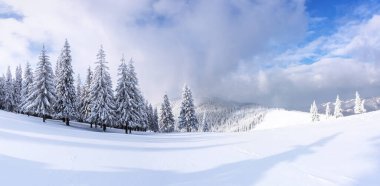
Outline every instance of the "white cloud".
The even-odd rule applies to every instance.
[[[46,43],[50,50],[51,61],[53,65],[66,37],[72,46],[74,68],[83,76],[88,65],[93,65],[100,44],[104,45],[112,75],[116,75],[116,70],[122,54],[134,58],[142,89],[147,98],[154,102],[159,102],[166,91],[171,98],[179,97],[183,83],[188,83],[193,89],[196,96],[216,96],[243,101],[253,101],[265,104],[301,108],[315,98],[328,99],[343,90],[349,91],[362,87],[370,94],[373,89],[378,89],[378,60],[379,19],[377,15],[367,21],[345,24],[333,35],[320,37],[303,47],[297,47],[298,43],[304,39],[311,30],[307,30],[308,19],[303,0],[255,1],[242,0],[238,1],[216,0],[205,1],[169,0],[103,1],[78,1],[38,0],[34,1],[4,0],[3,2],[24,16],[22,21],[11,19],[0,19],[0,68],[4,73],[7,65],[22,64],[27,60],[35,64],[42,43]],[[312,58],[319,61],[311,65],[305,65],[299,62],[305,58]]]

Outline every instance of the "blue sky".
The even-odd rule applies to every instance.
[[[0,0],[0,70],[4,73],[7,66],[25,65],[28,60],[33,66],[38,59],[39,50],[44,42],[54,64],[66,37],[72,47],[73,65],[77,73],[84,77],[88,65],[93,67],[100,44],[104,46],[113,79],[116,80],[116,70],[122,54],[135,60],[141,88],[146,98],[154,103],[160,102],[164,93],[168,93],[171,98],[178,98],[183,85],[188,84],[193,90],[196,97],[219,97],[244,102],[254,102],[266,105],[306,110],[314,98],[318,102],[332,101],[338,93],[345,99],[352,98],[356,89],[365,97],[379,96],[380,88],[380,45],[380,4],[379,0],[360,1],[356,0],[253,0],[212,0],[208,1],[170,0],[91,1],[87,0],[70,1],[48,0],[25,1],[19,0]]]

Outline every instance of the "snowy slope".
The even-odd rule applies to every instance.
[[[205,119],[207,123],[211,126],[211,131],[220,132],[228,132],[247,131],[251,130],[258,124],[262,122],[266,114],[270,109],[258,105],[253,103],[243,103],[228,101],[222,99],[216,98],[200,98],[195,100],[196,112],[199,122],[202,123],[204,113],[206,115]],[[181,104],[181,100],[175,100],[171,102],[176,121],[179,115],[180,111]]]
[[[130,135],[120,134],[118,130],[114,130],[110,133],[95,132],[80,124],[73,123],[71,127],[64,126],[62,122],[48,120],[44,125],[39,118],[28,117],[0,111],[0,185],[190,185],[312,185],[378,185],[380,181],[380,115],[379,111],[316,123],[303,124],[268,130],[257,130],[247,133],[139,134]]]

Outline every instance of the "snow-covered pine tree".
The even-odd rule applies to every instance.
[[[207,121],[206,120],[206,112],[203,113],[202,124],[203,127],[202,131],[205,132],[209,132],[210,130],[210,128]]]
[[[319,120],[318,109],[316,104],[315,100],[314,100],[311,106],[310,111],[312,118],[312,122],[320,121]]]
[[[34,79],[31,67],[30,66],[29,62],[27,62],[24,73],[24,77],[21,94],[21,112],[25,113],[29,115],[32,111],[27,109],[28,105],[30,105],[31,104],[27,98],[30,96],[33,88],[33,79]]]
[[[10,66],[8,66],[8,69],[6,75],[5,87],[5,91],[4,106],[6,111],[8,111],[13,112],[15,107],[14,98],[14,85],[12,77],[12,72],[11,74]]]
[[[107,126],[112,126],[115,120],[114,115],[115,106],[111,78],[106,65],[108,63],[105,59],[105,53],[102,46],[101,46],[97,55],[97,59],[96,66],[91,87],[91,114],[90,121],[95,124],[95,128],[99,123],[103,127],[103,131],[105,131]]]
[[[132,112],[132,108],[130,94],[130,82],[128,68],[127,63],[126,65],[124,55],[121,60],[121,63],[118,69],[118,76],[119,76],[116,89],[116,113],[118,117],[116,118],[118,119],[117,124],[124,128],[125,129],[125,133],[129,133],[128,132],[130,121],[131,123],[133,119]]]
[[[73,74],[74,74],[71,63],[72,61],[70,46],[67,40],[65,40],[65,43],[60,55],[58,63],[57,73],[56,80],[56,95],[57,99],[55,108],[57,109],[56,112],[57,117],[64,118],[66,125],[69,125],[69,119],[76,117],[76,98],[74,80]]]
[[[128,125],[134,128],[143,127],[144,111],[143,112],[144,106],[144,100],[140,91],[138,88],[138,81],[133,62],[132,58],[129,62],[128,67],[128,92],[130,100],[130,116],[128,121]]]
[[[174,132],[174,121],[175,123],[174,117],[172,113],[172,109],[170,104],[169,99],[167,95],[164,95],[164,101],[161,106],[160,121],[160,131],[165,133]]]
[[[341,102],[339,98],[339,95],[337,95],[336,102],[335,102],[334,117],[336,118],[343,117],[341,105]]]
[[[186,129],[187,132],[196,131],[198,130],[198,125],[199,125],[197,117],[196,117],[194,105],[191,91],[188,87],[186,84],[183,90],[182,101],[179,119],[179,124],[178,126],[180,130],[182,129]]]
[[[17,66],[16,69],[14,85],[14,100],[15,110],[18,114],[19,113],[21,112],[21,104],[22,100],[21,100],[22,82],[22,70],[21,66]]]
[[[89,67],[87,71],[86,81],[84,86],[83,87],[82,94],[80,102],[80,115],[82,116],[83,120],[91,123],[91,127],[92,129],[92,124],[90,119],[91,113],[91,90],[92,78],[93,74],[91,68]]]
[[[75,105],[77,120],[80,122],[84,121],[83,120],[83,115],[81,113],[81,106],[82,90],[83,90],[82,83],[79,73],[77,77],[76,90],[76,98]]]
[[[364,98],[361,102],[361,109],[362,113],[365,113],[366,112],[365,105],[365,100]]]
[[[33,109],[34,112],[43,118],[43,122],[45,122],[47,115],[51,115],[53,110],[52,111],[52,106],[54,103],[55,98],[54,77],[53,72],[49,58],[46,54],[45,46],[43,46],[35,72],[33,84],[33,87],[27,101],[29,103],[26,109],[29,110]]]
[[[326,105],[326,108],[325,113],[326,119],[329,119],[331,115],[330,105],[329,101]]]
[[[159,128],[158,115],[157,108],[154,108],[153,112],[152,121],[152,128],[151,130],[155,132],[159,132]]]
[[[361,102],[362,102],[359,94],[357,90],[356,92],[356,96],[355,100],[354,113],[357,114],[363,113],[363,111],[361,109]]]
[[[5,88],[6,86],[4,74],[1,78],[0,76],[0,109],[4,109],[5,107]]]

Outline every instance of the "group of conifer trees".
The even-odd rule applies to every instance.
[[[342,102],[339,97],[339,95],[337,95],[337,97],[334,106],[335,104],[333,115],[331,113],[330,107],[330,103],[327,103],[326,106],[325,113],[326,119],[333,117],[334,118],[338,118],[343,117]],[[356,114],[360,114],[366,112],[365,105],[364,107],[365,100],[360,98],[360,96],[358,92],[356,90],[355,104],[354,109],[354,113]],[[320,121],[320,117],[318,113],[318,109],[317,105],[315,101],[312,102],[310,109],[311,119],[313,122]]]
[[[183,99],[178,124],[179,125],[175,125],[174,115],[167,95],[164,96],[164,100],[161,106],[160,118],[156,109],[154,109],[144,98],[138,86],[138,81],[134,66],[132,59],[128,62],[122,57],[121,62],[118,68],[118,76],[116,88],[114,92],[105,52],[101,46],[97,54],[97,58],[94,71],[89,67],[87,71],[86,79],[83,86],[79,77],[75,80],[70,46],[67,40],[66,40],[57,61],[54,72],[45,47],[42,48],[36,68],[33,73],[29,63],[26,64],[23,76],[21,66],[17,66],[14,79],[9,66],[6,76],[0,77],[0,108],[7,111],[42,117],[44,123],[49,118],[62,120],[66,125],[70,126],[70,120],[89,123],[91,128],[101,126],[105,132],[106,127],[124,128],[126,133],[131,133],[132,130],[144,131],[148,130],[156,132],[193,131],[198,131],[198,121],[196,117],[192,94],[189,88],[185,86],[183,94]]]

